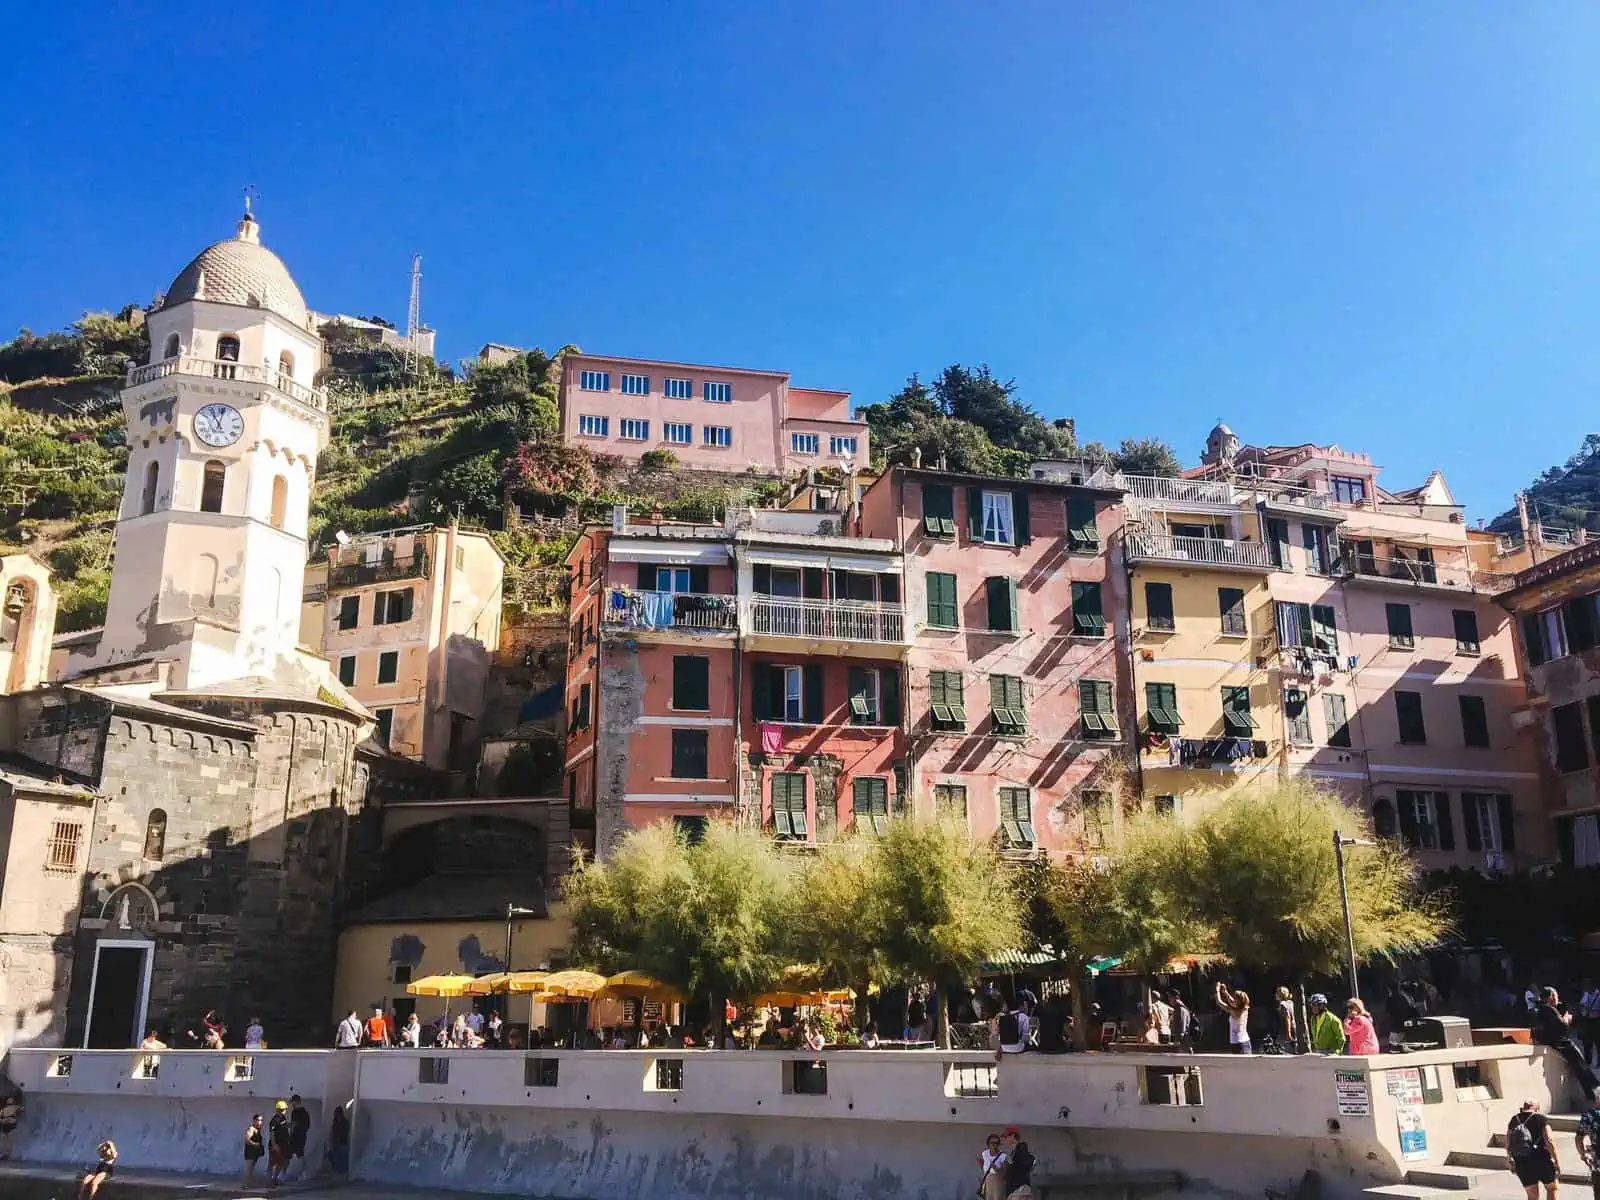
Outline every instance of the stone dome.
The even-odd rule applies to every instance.
[[[309,314],[302,294],[283,262],[259,242],[259,226],[247,212],[234,238],[211,245],[190,262],[170,284],[163,303],[164,308],[193,299],[266,309],[304,328]]]

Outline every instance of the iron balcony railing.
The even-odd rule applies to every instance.
[[[418,550],[408,557],[382,558],[374,561],[335,565],[330,569],[329,586],[335,588],[346,588],[422,577],[427,574],[429,563],[426,551]]]
[[[879,643],[903,643],[906,630],[904,610],[901,604],[838,600],[820,600],[758,595],[747,600],[746,631],[755,634],[813,639]]]
[[[268,365],[255,365],[234,361],[183,356],[131,368],[126,378],[126,386],[130,387],[175,374],[265,384],[276,388],[298,402],[319,410],[327,410],[325,390],[303,384],[276,368]]]
[[[1122,478],[1129,496],[1138,500],[1180,505],[1185,504],[1232,506],[1237,503],[1237,495],[1232,485],[1225,482],[1131,475]]]
[[[682,630],[713,633],[733,632],[737,626],[737,604],[732,596],[710,594],[652,591],[620,587],[607,588],[606,602],[602,619],[605,627],[614,630]]]
[[[1272,568],[1268,547],[1262,543],[1221,539],[1188,537],[1132,530],[1127,537],[1127,556],[1130,561],[1169,561],[1264,569]]]
[[[1429,560],[1402,554],[1360,553],[1351,543],[1344,543],[1335,571],[1353,578],[1394,581],[1422,586],[1490,592],[1502,591],[1511,586],[1515,578],[1512,574],[1479,570],[1459,558]]]

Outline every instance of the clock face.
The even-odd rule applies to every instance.
[[[233,444],[242,436],[244,426],[241,414],[233,407],[220,403],[213,403],[204,406],[197,411],[194,420],[194,433],[203,444],[214,447],[223,447]]]

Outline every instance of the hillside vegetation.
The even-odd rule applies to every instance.
[[[320,379],[330,393],[331,438],[320,463],[309,530],[313,542],[405,524],[451,520],[491,531],[508,561],[507,600],[514,606],[546,606],[559,595],[560,566],[583,520],[604,519],[618,502],[673,518],[714,519],[731,503],[757,503],[777,495],[784,481],[756,474],[731,477],[679,472],[671,451],[656,451],[635,467],[557,439],[560,357],[537,348],[506,364],[474,364],[460,373],[427,359],[408,377],[400,352],[371,344],[348,326],[324,326],[330,356]],[[0,550],[27,549],[51,564],[61,593],[60,632],[90,627],[103,619],[113,551],[113,533],[127,455],[116,391],[129,364],[147,361],[149,350],[142,309],[132,304],[115,313],[91,313],[65,330],[37,336],[26,330],[0,347]],[[894,397],[859,410],[871,430],[876,465],[908,462],[917,448],[925,465],[970,472],[1023,475],[1035,457],[1089,456],[1138,473],[1175,474],[1179,466],[1170,449],[1156,440],[1125,440],[1117,450],[1078,445],[1071,419],[1047,421],[987,368],[953,365],[927,386],[914,374]]]
[[[1591,433],[1586,436],[1578,451],[1560,465],[1550,467],[1534,480],[1526,490],[1530,513],[1549,529],[1566,530],[1584,528],[1591,531],[1600,530],[1600,433]],[[1495,518],[1489,527],[1499,533],[1516,533],[1520,530],[1517,513],[1514,507]]]

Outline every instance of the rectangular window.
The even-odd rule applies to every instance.
[[[391,684],[397,681],[399,655],[398,651],[386,651],[380,653],[376,680],[377,684]]]
[[[880,678],[878,670],[870,668],[850,668],[848,675],[848,694],[852,724],[876,726],[882,723],[880,709]]]
[[[775,837],[781,840],[808,840],[808,832],[805,787],[806,775],[801,772],[779,772],[772,775],[769,789],[773,818],[773,829]]]
[[[1597,644],[1597,625],[1595,605],[1596,598],[1593,594],[1570,599],[1561,607],[1562,621],[1566,633],[1569,651],[1574,654],[1593,649]]]
[[[689,846],[698,845],[703,842],[709,822],[707,817],[699,816],[686,816],[681,815],[673,817],[674,832],[681,837]]]
[[[929,675],[930,727],[942,732],[965,732],[967,722],[964,707],[964,683],[962,674],[958,671],[931,671]]]
[[[1223,686],[1221,691],[1225,737],[1250,737],[1259,726],[1252,714],[1249,688],[1245,686]]]
[[[1305,746],[1313,744],[1307,693],[1300,688],[1285,688],[1284,693],[1284,705],[1289,737],[1292,744]]]
[[[854,436],[832,435],[830,439],[830,455],[834,457],[847,456],[854,458],[857,453],[858,439]]]
[[[1476,615],[1472,610],[1453,610],[1453,620],[1457,653],[1477,655],[1480,651],[1480,645]]]
[[[51,833],[47,846],[45,868],[51,872],[70,872],[75,870],[84,827],[82,823],[57,821],[52,823]]]
[[[1426,737],[1421,692],[1398,691],[1394,692],[1400,740],[1402,744],[1426,744]]]
[[[1182,723],[1176,699],[1176,686],[1170,683],[1146,682],[1145,687],[1147,721],[1150,732],[1171,735],[1178,735]]]
[[[1585,734],[1582,704],[1577,701],[1569,704],[1552,707],[1550,711],[1556,746],[1556,769],[1563,773],[1584,770],[1590,762]]]
[[[1461,796],[1466,848],[1470,851],[1499,854],[1514,848],[1513,814],[1511,796],[1504,794],[1463,792]]]
[[[378,744],[385,747],[389,746],[392,734],[394,710],[390,708],[379,708],[374,711],[376,726],[374,736]]]
[[[1414,648],[1414,638],[1410,605],[1405,603],[1388,603],[1385,607],[1386,611],[1388,637],[1391,648]]]
[[[1002,841],[1007,849],[1018,850],[1030,850],[1037,841],[1032,819],[1030,790],[1025,787],[1002,787],[997,790],[997,803]]]
[[[1465,746],[1474,747],[1489,747],[1490,739],[1485,702],[1482,696],[1461,694],[1458,698]]]
[[[1093,740],[1108,740],[1118,737],[1118,729],[1112,694],[1112,685],[1109,681],[1092,679],[1079,679],[1079,692],[1080,727],[1083,738]]]
[[[968,814],[967,791],[965,785],[947,784],[936,784],[933,789],[934,802],[936,811],[939,815],[955,817],[965,820]]]
[[[1172,586],[1168,583],[1146,582],[1144,586],[1147,625],[1151,630],[1171,631],[1175,629]]]
[[[1522,617],[1521,624],[1527,659],[1530,667],[1537,667],[1549,660],[1550,656],[1544,635],[1544,623],[1540,614],[1530,613]]]
[[[418,1084],[445,1085],[449,1082],[450,1059],[443,1057],[424,1057],[418,1059]]]
[[[1230,635],[1246,635],[1247,625],[1243,590],[1235,588],[1218,588],[1218,597],[1222,633]]]
[[[528,1056],[524,1061],[524,1083],[527,1088],[541,1087],[554,1088],[559,1086],[559,1072],[560,1060],[552,1057],[540,1057]]]
[[[853,810],[858,829],[870,828],[874,833],[881,834],[885,831],[888,819],[888,782],[885,776],[873,776],[855,778],[852,783],[853,797]]]
[[[792,433],[791,438],[791,449],[795,454],[816,455],[819,451],[819,437],[815,434]]]
[[[951,538],[955,536],[953,489],[944,485],[924,484],[921,489],[924,526],[926,533],[931,537]]]
[[[1425,850],[1453,849],[1453,838],[1442,822],[1448,818],[1448,794],[1443,794],[1445,803],[1437,805],[1435,793],[1426,791],[1399,790],[1396,794],[1396,808],[1403,839],[1414,848]]]
[[[622,394],[639,396],[648,395],[650,391],[650,381],[648,376],[638,374],[622,373],[620,381]]]
[[[1273,566],[1281,568],[1288,565],[1289,533],[1288,521],[1277,518],[1268,518],[1265,523],[1265,529],[1270,561]]]
[[[1357,505],[1363,503],[1366,498],[1366,480],[1360,477],[1345,477],[1333,476],[1330,481],[1334,500],[1340,504]]]
[[[692,440],[692,425],[687,423],[667,422],[663,426],[665,442],[675,445],[689,445]]]
[[[359,596],[353,595],[348,595],[341,598],[337,616],[337,625],[339,630],[344,631],[357,628],[359,620]]]
[[[783,696],[783,720],[792,723],[802,722],[805,718],[804,689],[804,670],[799,666],[778,667],[782,674]]]
[[[341,656],[339,661],[338,676],[340,683],[346,687],[353,686],[356,680],[357,662],[357,657],[353,655]]]
[[[1178,797],[1174,795],[1155,795],[1154,800],[1154,811],[1158,817],[1176,817],[1180,810]]]
[[[639,441],[649,440],[649,424],[647,420],[632,418],[623,418],[620,423],[620,436],[622,440]]]
[[[682,711],[709,711],[709,657],[697,655],[674,655],[673,662],[672,708]]]
[[[1312,573],[1324,575],[1330,574],[1332,570],[1332,556],[1329,531],[1322,526],[1307,522],[1302,525],[1302,538],[1307,558],[1307,568]]]
[[[1325,692],[1323,696],[1327,734],[1327,744],[1331,747],[1341,747],[1348,748],[1352,745],[1345,697],[1341,694]]]
[[[580,373],[580,389],[588,391],[609,391],[609,371],[583,370]]]
[[[674,378],[669,377],[663,380],[663,392],[665,397],[669,399],[692,399],[693,391],[692,381],[688,379]]]
[[[708,779],[708,731],[701,729],[673,729],[672,733],[671,756],[671,772],[674,779]]]
[[[413,589],[408,588],[399,590],[374,593],[374,624],[378,625],[402,623],[411,619],[413,612]]]
[[[723,448],[731,447],[732,435],[731,427],[708,425],[702,427],[702,445]]]
[[[1101,587],[1099,583],[1075,582],[1071,586],[1071,599],[1074,633],[1079,636],[1099,638],[1106,635],[1106,624],[1102,606]]]
[[[1591,740],[1595,751],[1595,761],[1600,762],[1600,693],[1589,695],[1586,702],[1589,720]]]
[[[1017,584],[1012,578],[992,577],[985,581],[987,616],[987,628],[992,631],[1019,632]]]
[[[952,573],[929,572],[925,577],[927,596],[927,620],[930,627],[950,629],[958,628],[960,623],[956,590],[958,577]]]
[[[991,696],[991,712],[995,734],[999,736],[1024,736],[1027,732],[1027,722],[1021,677],[992,674],[989,679]]]
[[[1280,601],[1275,603],[1275,630],[1280,648],[1303,648],[1334,656],[1338,655],[1338,635],[1336,626],[1335,611],[1332,606]]]
[[[693,573],[691,568],[659,566],[654,568],[653,590],[661,592],[678,593],[690,593],[695,590],[692,585]],[[649,577],[642,575],[641,583]]]
[[[579,432],[581,436],[604,438],[608,436],[609,418],[605,416],[582,414],[579,419]]]
[[[1067,499],[1067,520],[1070,552],[1093,553],[1099,550],[1099,537],[1094,499],[1088,497],[1073,495]]]
[[[580,685],[578,702],[579,706],[579,716],[578,727],[584,729],[590,728],[592,712],[592,691],[590,683],[586,682]]]
[[[1106,846],[1109,827],[1113,825],[1110,797],[1108,793],[1100,791],[1086,791],[1081,793],[1081,799],[1084,827],[1084,842],[1087,849],[1102,849]]]
[[[731,384],[725,383],[706,382],[703,387],[704,399],[710,403],[732,403]]]
[[[983,490],[981,494],[981,540],[988,544],[1015,545],[1013,495],[1008,491],[993,491]]]

